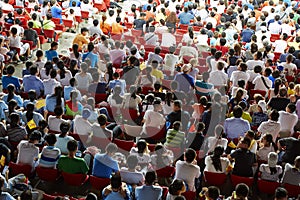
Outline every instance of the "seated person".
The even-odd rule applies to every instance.
[[[240,183],[235,187],[235,191],[234,191],[232,196],[227,199],[228,200],[234,200],[238,199],[243,200],[247,200],[248,198],[247,199],[249,192],[249,188],[246,184],[242,183]]]
[[[249,138],[245,137],[241,140],[240,140],[235,151],[229,155],[228,156],[228,157],[230,160],[235,159],[235,162],[232,174],[239,176],[248,177],[253,177],[253,173],[252,166],[253,166],[258,163],[256,163],[256,155],[249,150],[249,147],[251,143],[251,141]]]
[[[18,92],[20,89],[20,82],[18,77],[12,75],[15,73],[15,67],[12,65],[8,65],[6,68],[7,75],[3,75],[2,78],[2,84],[3,89],[7,89],[7,87],[9,84],[13,84]]]
[[[135,196],[136,200],[153,200],[160,199],[162,196],[162,188],[159,186],[154,185],[154,183],[157,178],[156,172],[154,171],[148,171],[145,176],[145,185],[136,187],[135,190]]]
[[[48,118],[49,130],[50,130],[58,132],[60,132],[60,127],[61,123],[66,122],[68,121],[63,119],[62,118],[63,112],[63,108],[59,106],[55,108],[54,111],[55,116],[51,115],[50,114]]]
[[[133,185],[143,185],[144,183],[144,176],[142,172],[137,171],[137,169],[136,169],[138,165],[138,159],[136,155],[129,155],[127,159],[127,164],[128,168],[125,167],[121,168],[120,172],[121,178],[122,176],[122,181],[123,181],[128,184]]]
[[[67,148],[69,152],[67,156],[61,156],[58,161],[58,169],[63,172],[65,172],[71,174],[85,174],[87,173],[89,169],[84,159],[83,158],[79,158],[75,156],[77,151],[78,151],[78,145],[76,140],[72,140],[67,143]]]
[[[224,152],[224,148],[221,146],[216,146],[214,150],[212,155],[206,157],[205,160],[205,164],[206,166],[204,170],[205,171],[216,173],[224,173],[228,172],[227,170],[230,163],[228,159],[229,158],[224,157],[220,157],[222,156]]]
[[[151,156],[151,164],[154,169],[159,169],[163,168],[167,166],[171,166],[172,165],[174,156],[172,151],[166,149],[164,145],[160,144],[157,144],[155,147],[155,151]]]
[[[132,149],[130,151],[130,155],[136,155],[138,159],[138,164],[141,165],[142,168],[147,167],[149,166],[147,165],[151,162],[151,158],[149,152],[148,146],[145,140],[144,139],[140,139],[137,143],[137,147],[132,147]]]
[[[100,114],[97,119],[98,120],[98,124],[95,122],[92,127],[93,136],[96,137],[102,138],[106,138],[110,139],[114,136],[113,135],[112,131],[106,128],[107,118],[104,114]]]
[[[55,148],[55,144],[57,140],[55,134],[49,134],[45,136],[45,139],[47,146],[44,146],[43,151],[42,149],[41,156],[39,162],[39,166],[43,167],[52,168],[56,168],[56,165],[61,153],[59,149],[56,146]]]
[[[273,181],[279,181],[279,175],[282,174],[282,167],[279,165],[277,165],[278,157],[277,153],[273,152],[270,152],[268,155],[268,163],[266,164],[261,164],[259,168],[259,172],[261,173],[261,178],[262,180]]]
[[[283,176],[282,183],[287,183],[292,185],[296,185],[299,186],[300,180],[300,172],[299,174],[300,166],[300,156],[298,156],[295,158],[294,165],[292,165],[288,163],[285,166],[285,168]]]
[[[119,166],[117,161],[113,159],[113,157],[118,150],[117,144],[111,143],[106,146],[106,152],[102,154],[97,153],[94,158],[92,175],[98,177],[105,178],[109,178],[113,172],[119,172]]]
[[[57,141],[55,145],[55,147],[59,148],[62,154],[67,155],[68,153],[67,145],[69,141],[71,141],[75,139],[67,134],[70,130],[71,126],[69,122],[62,122],[60,125],[60,132],[62,132],[58,135],[56,135],[57,139]]]
[[[39,143],[41,139],[41,133],[38,131],[33,131],[30,136],[29,139],[29,141],[24,140],[20,142],[17,148],[18,148],[18,152],[17,163],[31,165],[32,169],[33,168],[36,166],[39,154],[39,148],[35,146],[35,145]]]
[[[103,189],[102,194],[103,200],[130,200],[130,193],[125,183],[122,183],[121,178],[122,177],[118,174],[115,174],[111,176],[111,184],[105,188]]]
[[[173,123],[173,129],[169,129],[166,136],[166,142],[163,144],[167,147],[177,148],[181,148],[184,144],[185,138],[185,133],[181,131],[182,123],[178,121],[177,121]]]

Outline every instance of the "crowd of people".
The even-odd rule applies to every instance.
[[[136,199],[151,200],[164,198],[168,200],[197,198],[216,199],[247,199],[258,196],[246,183],[236,184],[232,195],[223,193],[222,189],[215,186],[204,187],[205,172],[252,178],[278,183],[282,186],[277,188],[272,198],[278,200],[287,199],[291,191],[284,189],[287,185],[298,186],[295,197],[300,194],[300,127],[300,80],[298,76],[300,69],[300,15],[299,2],[290,0],[195,1],[170,0],[149,0],[145,3],[127,1],[121,2],[65,0],[61,2],[43,0],[15,1],[5,0],[0,3],[1,28],[0,51],[3,96],[0,102],[0,141],[1,164],[4,176],[0,177],[1,191],[0,199],[15,199],[17,195],[15,188],[19,183],[25,183],[24,175],[10,176],[6,166],[11,162],[29,165],[34,173],[36,167],[51,168],[69,174],[88,174],[99,178],[110,179],[110,183],[98,194],[104,199]],[[69,33],[74,35],[71,48],[61,45],[67,21],[71,22]],[[26,189],[18,198],[26,200],[38,198],[26,183]],[[159,176],[162,169],[174,170],[169,179]],[[23,63],[22,77],[15,76],[16,70]],[[85,199],[98,199],[91,192]],[[45,41],[51,45],[49,49],[42,48]],[[52,30],[53,37],[46,37],[46,32]],[[61,56],[59,49],[69,53]]]

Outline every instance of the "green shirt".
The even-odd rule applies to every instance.
[[[180,148],[183,143],[184,143],[185,133],[181,131],[177,131],[173,129],[169,129],[167,133],[166,140],[166,144],[165,142],[166,147],[171,147]]]
[[[87,173],[89,169],[86,163],[83,158],[77,158],[79,157],[71,158],[67,157],[69,156],[61,156],[58,161],[58,169],[61,171],[71,174],[85,174]]]

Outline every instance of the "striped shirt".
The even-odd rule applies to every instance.
[[[169,129],[167,133],[165,146],[168,147],[177,147],[179,148],[184,143],[185,133],[181,131],[177,131],[173,129]]]
[[[55,168],[56,166],[56,164],[59,158],[61,153],[59,149],[53,146],[45,146],[42,151],[41,154],[39,162],[39,166],[44,167],[51,168]]]

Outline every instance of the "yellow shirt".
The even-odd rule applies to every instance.
[[[112,22],[112,34],[122,34],[123,32],[123,27],[118,23],[114,22],[113,24]]]
[[[81,34],[79,34],[74,38],[73,43],[74,44],[78,44],[79,50],[79,51],[83,49],[82,48],[84,44],[88,44],[90,42],[85,38],[86,37]]]
[[[162,79],[164,79],[164,75],[163,75],[162,71],[155,69],[152,70],[152,75],[155,76],[158,81],[161,82]]]

